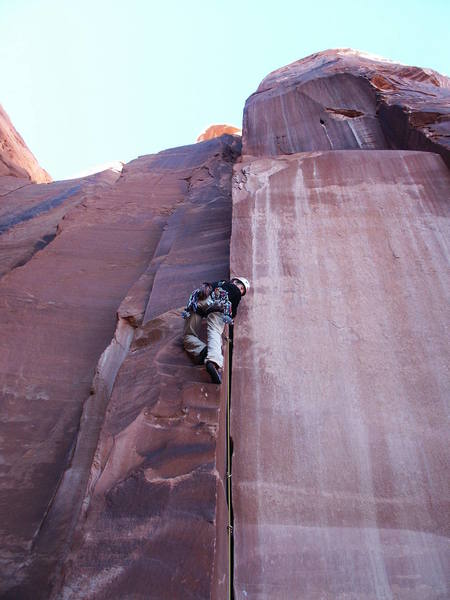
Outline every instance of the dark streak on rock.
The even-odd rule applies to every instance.
[[[68,199],[80,191],[82,185],[75,185],[65,192],[45,201],[18,214],[10,216],[0,223],[0,234],[4,233],[16,225],[23,222],[30,220],[35,217],[51,210],[59,206]]]

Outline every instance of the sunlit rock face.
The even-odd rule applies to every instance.
[[[200,134],[197,139],[196,142],[204,141],[218,137],[224,134],[237,135],[241,135],[241,130],[235,126],[224,124],[217,124],[209,126],[202,134]]]
[[[242,308],[235,336],[232,397],[234,541],[235,587],[238,597],[278,598],[441,599],[448,594],[444,565],[448,556],[448,457],[447,402],[450,385],[448,339],[449,301],[448,252],[445,245],[450,235],[449,171],[439,155],[423,152],[346,150],[305,153],[246,160],[235,167],[231,269],[248,274],[253,284],[252,295]]]
[[[51,181],[51,177],[45,170],[41,168],[21,137],[12,124],[8,116],[0,104],[0,177],[9,176],[31,180],[32,182],[43,183]]]
[[[246,103],[243,128],[243,153],[251,155],[279,155],[305,151],[355,149],[414,149],[438,152],[450,166],[450,79],[430,69],[405,66],[352,50],[329,50],[305,58],[275,71],[267,76]]]
[[[234,168],[231,270],[246,273],[254,286],[241,312],[234,345],[232,399],[234,544],[234,582],[236,598],[273,598],[379,600],[441,600],[449,595],[446,564],[449,556],[448,433],[449,348],[448,344],[449,296],[450,177],[444,161],[448,156],[448,80],[432,71],[375,60],[351,51],[327,51],[284,67],[269,75],[247,102],[244,116],[243,157]],[[411,147],[435,152],[408,151]]]

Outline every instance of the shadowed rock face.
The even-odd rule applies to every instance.
[[[110,598],[109,585],[126,586],[130,594],[143,595],[149,580],[136,576],[139,571],[150,573],[150,567],[177,572],[173,590],[183,583],[204,595],[212,586],[212,572],[216,565],[215,536],[216,493],[221,484],[216,459],[219,395],[202,368],[196,369],[181,349],[182,318],[166,311],[181,307],[199,281],[229,276],[229,242],[231,230],[231,168],[240,148],[239,138],[224,136],[214,140],[137,159],[126,165],[120,178],[110,187],[85,190],[83,200],[73,200],[85,180],[50,185],[26,195],[27,187],[15,192],[14,215],[27,215],[26,220],[7,216],[11,231],[26,222],[29,227],[46,214],[46,224],[54,227],[67,195],[67,211],[57,225],[57,236],[20,268],[7,272],[0,281],[2,336],[0,355],[4,417],[0,423],[2,440],[1,501],[0,505],[2,590],[5,598],[47,598],[52,587],[57,597],[65,575],[65,595],[86,598],[86,587]],[[140,360],[137,364],[134,345],[122,385],[131,387],[136,398],[118,399],[120,419],[111,421],[102,435],[97,461],[94,456],[108,405],[115,378],[145,315],[146,329],[138,332]],[[94,500],[89,541],[95,528],[99,548],[82,549],[83,568],[61,570],[83,506],[83,519],[89,514],[91,494]],[[156,518],[160,537],[172,527],[180,536],[159,550],[152,539],[152,557],[141,536],[154,532]],[[116,545],[116,567],[112,568],[107,554],[100,555],[109,534],[108,549]],[[127,512],[134,524],[130,530],[123,520]],[[182,554],[188,556],[183,570],[178,559]],[[58,184],[62,201],[53,202]],[[193,560],[198,561],[198,571],[192,576]],[[77,530],[80,541],[84,534],[81,522]],[[130,551],[135,560],[129,571]],[[160,585],[168,585],[166,575]]]
[[[417,149],[440,153],[450,167],[450,80],[433,70],[401,65],[350,50],[329,50],[308,57],[277,70],[267,76],[246,103],[243,128],[243,153],[257,156],[290,154],[303,151],[354,149]]]
[[[41,168],[21,137],[12,124],[8,116],[0,104],[0,178],[7,176],[11,176],[30,180],[37,183],[43,183],[50,182],[51,178],[47,172]]]

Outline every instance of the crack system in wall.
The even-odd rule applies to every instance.
[[[233,350],[233,338],[234,326],[229,326],[228,357],[228,375],[226,383],[227,385],[227,406],[226,429],[226,448],[227,460],[226,467],[227,489],[228,522],[229,561],[228,565],[229,573],[229,599],[234,600],[235,596],[234,589],[234,538],[233,533],[234,521],[232,487],[232,468],[233,446],[233,439],[231,433],[231,406],[232,372]]]
[[[86,399],[82,407],[78,430],[73,447],[67,451],[67,466],[59,481],[33,537],[31,554],[21,565],[16,573],[14,588],[8,588],[5,598],[26,598],[33,594],[33,590],[39,589],[43,595],[51,588],[51,597],[58,598],[66,575],[66,560],[79,545],[77,540],[86,520],[94,490],[103,470],[98,451],[98,443],[110,401],[113,387],[122,364],[129,353],[130,347],[144,316],[145,305],[150,303],[156,276],[161,277],[160,267],[172,268],[177,265],[180,248],[174,248],[174,235],[184,239],[198,219],[198,207],[203,206],[208,216],[214,214],[219,215],[217,234],[223,243],[227,245],[224,229],[224,215],[228,210],[229,199],[226,180],[232,174],[223,165],[228,162],[232,163],[237,156],[219,157],[218,167],[209,164],[194,168],[188,182],[189,192],[182,202],[178,202],[168,217],[173,231],[161,230],[160,244],[150,260],[151,269],[143,272],[133,285],[119,307],[116,330],[113,340],[100,356],[92,385],[91,393]],[[221,270],[220,275],[225,277],[223,249],[203,265],[203,269]],[[217,477],[217,494],[224,497],[224,503],[232,514],[230,491],[227,504],[225,490],[231,482],[229,477]],[[151,318],[152,323],[159,314],[160,305],[166,301],[165,297],[159,298],[165,283],[165,271],[157,286],[155,313]],[[193,371],[192,390],[200,383],[198,399],[201,403],[204,390],[200,381],[207,381],[207,376],[202,368],[202,375],[198,378],[199,371]],[[214,412],[218,407],[215,398],[217,392],[213,392],[203,410]],[[210,232],[207,224],[198,232],[205,237],[199,248],[207,247],[210,238],[201,231]],[[167,478],[151,474],[152,469],[147,469],[155,485],[162,485]],[[186,407],[192,416],[196,410],[196,400],[191,396]],[[226,444],[216,446],[216,454],[227,455]],[[225,522],[216,517],[214,524],[216,538],[218,529]],[[184,219],[187,210],[192,210],[191,220],[186,224]],[[185,283],[199,274],[188,272]],[[228,390],[228,379],[222,387],[222,394]],[[49,243],[55,238],[48,236],[43,242]],[[184,481],[182,476],[169,481]],[[211,509],[217,510],[217,504],[211,504]],[[179,218],[174,215],[177,211],[181,212]],[[158,360],[155,365],[159,370],[160,364]],[[163,360],[163,370],[168,368]],[[51,581],[46,580],[50,571]],[[199,258],[205,253],[199,250]],[[232,468],[229,460],[227,470]],[[229,518],[226,523],[233,525]],[[206,390],[211,391],[207,383]]]

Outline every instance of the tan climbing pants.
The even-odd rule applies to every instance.
[[[225,326],[221,312],[212,312],[207,317],[207,341],[208,351],[205,362],[210,361],[214,362],[218,367],[223,368],[222,341],[222,334]],[[196,359],[205,347],[205,343],[199,337],[202,321],[202,317],[195,313],[192,313],[186,320],[184,329],[183,342],[185,350]]]

